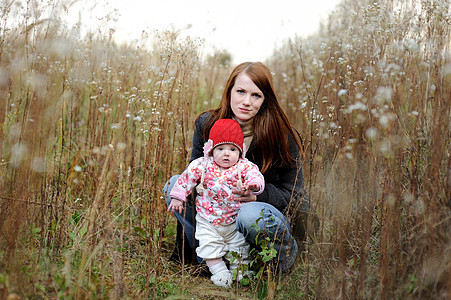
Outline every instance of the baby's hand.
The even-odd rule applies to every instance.
[[[174,213],[174,211],[178,211],[180,215],[182,213],[183,207],[184,202],[178,199],[172,198],[171,201],[170,205],[168,207],[168,211],[172,211],[170,212]]]
[[[246,189],[252,192],[258,192],[260,189],[260,185],[255,183],[253,184],[248,185]]]

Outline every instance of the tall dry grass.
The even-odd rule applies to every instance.
[[[180,38],[178,32],[154,32],[152,48],[145,39],[140,44],[119,46],[114,41],[114,31],[96,32],[80,37],[79,28],[68,28],[58,20],[65,17],[64,3],[56,1],[45,3],[31,0],[21,4],[16,1],[3,1],[1,5],[0,80],[1,105],[0,112],[0,153],[1,158],[0,203],[0,289],[2,298],[8,293],[15,292],[25,295],[34,295],[84,298],[99,297],[121,297],[128,295],[154,296],[159,293],[157,284],[164,267],[161,262],[164,244],[169,242],[164,235],[167,219],[160,189],[171,172],[185,166],[189,152],[192,124],[197,111],[199,52],[200,43],[196,40]],[[53,8],[53,20],[39,14]],[[9,19],[15,15],[14,23]]]
[[[450,126],[451,98],[450,1],[348,1],[344,0],[330,15],[318,34],[305,39],[291,39],[274,53],[269,66],[276,72],[277,90],[286,103],[290,117],[302,131],[307,147],[305,164],[306,184],[321,220],[321,227],[315,243],[310,247],[304,267],[299,271],[310,275],[301,277],[297,283],[304,287],[308,297],[321,298],[447,298],[451,293],[451,226],[451,169]]]

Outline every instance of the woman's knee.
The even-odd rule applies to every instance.
[[[252,237],[262,230],[267,232],[269,228],[275,226],[280,223],[277,212],[278,212],[276,208],[269,204],[260,202],[250,202],[242,205],[236,219],[237,225],[237,229],[241,232],[246,236],[250,235]]]
[[[266,203],[256,202],[252,202],[246,204],[241,207],[237,217],[237,229],[245,235],[253,238],[261,231],[271,235],[284,236],[289,232],[289,223],[286,217],[272,205]]]
[[[239,226],[241,226],[245,228],[249,228],[253,225],[257,223],[259,219],[263,216],[265,208],[261,204],[263,203],[255,202],[251,202],[245,204],[241,206],[236,221]]]
[[[242,205],[237,217],[237,220],[244,223],[248,223],[249,225],[256,224],[256,225],[264,223],[278,223],[282,222],[286,219],[284,215],[278,210],[273,206],[269,204],[260,202],[252,202]]]

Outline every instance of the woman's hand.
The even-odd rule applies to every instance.
[[[241,190],[234,190],[232,191],[235,196],[234,199],[235,201],[246,202],[250,202],[255,201],[257,200],[257,196],[252,194],[250,189],[248,188]]]
[[[178,211],[180,215],[182,213],[184,202],[178,199],[172,198],[171,197],[171,202],[169,206],[168,207],[168,211],[172,211],[170,212],[174,213],[174,211]]]

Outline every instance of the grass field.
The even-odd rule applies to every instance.
[[[119,45],[114,42],[114,32],[100,30],[82,37],[78,27],[67,27],[62,21],[68,4],[63,1],[10,1],[0,2],[0,299],[93,298],[298,299],[448,299],[451,294],[451,30],[450,1],[343,0],[329,16],[317,34],[302,39],[294,37],[282,44],[265,63],[273,71],[277,93],[290,119],[303,137],[306,153],[304,165],[305,185],[320,221],[319,232],[288,276],[273,275],[264,264],[258,277],[245,286],[236,286],[226,291],[216,287],[192,265],[182,267],[168,260],[175,241],[175,219],[167,213],[161,190],[167,179],[183,170],[189,159],[194,119],[198,113],[217,104],[232,66],[230,54],[225,51],[200,56],[201,42],[184,37],[178,31],[158,31],[153,36],[152,43],[142,40],[139,44]],[[41,12],[53,10],[54,19],[45,19]]]

